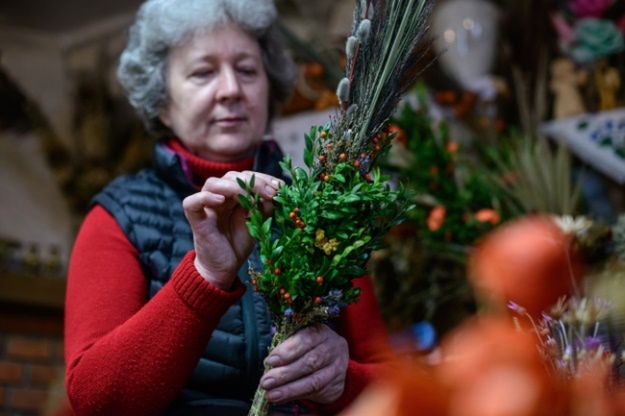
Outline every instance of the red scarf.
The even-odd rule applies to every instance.
[[[208,177],[220,177],[229,171],[235,171],[252,170],[254,162],[254,156],[231,162],[217,162],[203,159],[192,153],[183,145],[179,139],[172,138],[165,141],[165,145],[179,156],[183,163],[183,167],[189,175],[194,185],[200,188]]]

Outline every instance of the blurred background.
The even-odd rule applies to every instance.
[[[478,310],[478,302],[466,279],[466,266],[471,247],[487,233],[512,218],[538,212],[559,215],[584,215],[606,228],[614,226],[625,209],[625,60],[623,36],[625,29],[625,0],[440,0],[434,4],[428,31],[419,46],[423,58],[415,69],[420,78],[399,109],[393,123],[396,144],[384,163],[389,174],[414,192],[416,207],[409,215],[409,221],[389,234],[386,248],[373,254],[370,268],[377,287],[380,303],[397,351],[431,351],[440,338]],[[92,196],[114,177],[149,165],[153,143],[122,94],[115,77],[116,63],[140,0],[79,1],[3,0],[0,4],[0,356],[0,415],[52,415],[67,412],[63,389],[63,308],[66,268],[74,237]],[[342,76],[344,42],[351,30],[353,0],[277,0],[284,38],[301,71],[294,95],[273,124],[273,136],[301,167],[304,132],[312,125],[326,123],[336,109],[335,85]],[[597,253],[604,247],[593,243]]]

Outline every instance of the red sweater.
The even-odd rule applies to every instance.
[[[190,251],[183,259],[166,285],[149,301],[145,276],[142,271],[136,248],[130,243],[113,217],[103,207],[95,206],[87,215],[78,234],[70,260],[66,301],[65,334],[66,383],[68,396],[76,415],[150,415],[162,413],[183,388],[219,320],[228,308],[242,296],[245,287],[239,283],[229,293],[213,286],[201,277],[193,266],[194,252]],[[342,397],[331,405],[318,408],[322,412],[335,412],[346,406],[375,374],[381,362],[386,358],[385,350],[379,348],[378,340],[386,345],[386,334],[369,278],[355,279],[355,284],[362,289],[360,300],[346,309],[339,320],[339,331],[349,342],[350,356],[345,391]],[[177,144],[169,142],[170,146],[184,158],[196,178],[221,175],[229,170],[251,169],[252,159],[233,164],[213,164],[194,157]]]

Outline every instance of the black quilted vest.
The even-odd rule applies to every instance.
[[[193,248],[192,233],[184,215],[181,202],[183,198],[196,191],[189,183],[178,156],[160,143],[155,147],[153,168],[142,170],[138,174],[121,177],[115,180],[93,199],[93,203],[102,205],[116,220],[129,240],[138,250],[149,289],[150,298],[154,296],[168,280],[184,255]],[[250,286],[247,261],[239,272],[239,277],[248,287],[242,299],[229,308],[218,324],[188,383],[167,414],[242,415],[246,415],[262,371],[262,365],[271,337],[271,322],[265,302]],[[256,156],[254,170],[281,177],[281,170],[278,163],[283,157],[275,142],[264,142]],[[255,252],[249,259],[258,269],[258,256]]]

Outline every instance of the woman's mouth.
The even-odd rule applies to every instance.
[[[244,123],[247,119],[245,117],[237,116],[232,116],[230,117],[220,117],[215,119],[214,124],[222,128],[230,128],[237,127]]]

